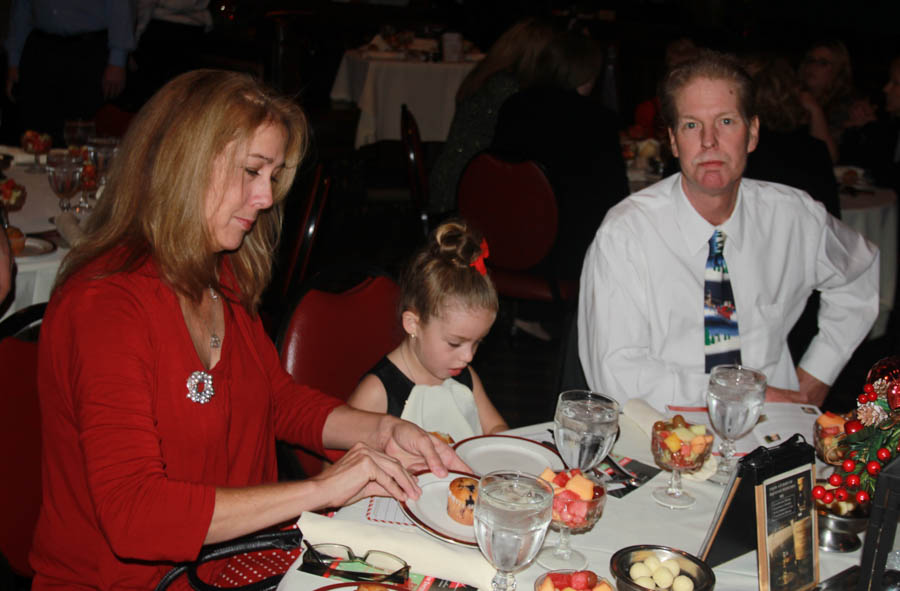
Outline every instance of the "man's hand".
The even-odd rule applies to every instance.
[[[6,86],[6,94],[10,101],[15,102],[15,99],[12,91],[14,86],[18,83],[19,79],[19,71],[18,67],[14,66],[9,66],[7,71]]]
[[[766,402],[786,402],[804,404],[811,404],[817,406],[821,406],[829,390],[829,386],[820,381],[799,367],[797,370],[799,385],[799,390],[791,390],[772,387],[768,387],[766,391]]]
[[[124,67],[111,65],[107,65],[103,75],[102,84],[104,98],[108,100],[117,97],[124,90],[126,78],[126,71]]]

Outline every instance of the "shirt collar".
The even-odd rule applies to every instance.
[[[697,212],[691,204],[683,190],[681,179],[681,173],[677,173],[673,188],[674,196],[676,221],[690,253],[706,252],[708,248],[708,242],[713,232],[717,226],[712,225]],[[726,234],[728,247],[740,250],[743,239],[744,220],[746,215],[744,204],[744,197],[745,187],[742,181],[738,191],[738,196],[735,208],[730,218],[718,227]]]

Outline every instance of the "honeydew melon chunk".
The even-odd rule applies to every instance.
[[[680,567],[675,559],[672,558],[662,561],[661,566],[666,568],[672,573],[673,577],[679,576],[680,572]]]
[[[647,566],[651,573],[660,567],[661,563],[660,559],[656,555],[652,555],[647,558],[642,562]]]
[[[672,431],[675,433],[682,442],[688,442],[692,440],[696,435],[696,434],[689,429],[684,427],[678,427]]]
[[[672,586],[672,591],[693,591],[694,587],[693,581],[688,577],[684,575],[678,575],[674,580]]]
[[[656,587],[654,580],[648,576],[640,577],[634,580],[635,583],[640,586],[649,589],[655,589]]]
[[[642,562],[636,562],[630,567],[629,572],[629,577],[633,580],[639,584],[638,580],[642,578],[646,578],[652,580],[652,574],[648,567]],[[650,588],[653,588],[652,584]]]
[[[666,568],[661,566],[653,572],[652,577],[657,586],[661,588],[666,588],[670,587],[674,578],[673,574]]]
[[[692,432],[697,435],[706,435],[706,426],[701,424],[695,424],[688,427]]]

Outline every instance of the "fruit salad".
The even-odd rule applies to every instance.
[[[602,513],[606,500],[606,493],[605,486],[598,480],[582,473],[579,469],[573,469],[556,473],[547,467],[539,477],[551,484],[554,490],[553,511],[553,520],[557,525],[561,525],[571,530],[576,531],[592,527]]]
[[[713,436],[706,433],[706,427],[700,424],[692,425],[687,423],[682,415],[675,415],[670,421],[657,421],[653,426],[653,431],[651,439],[651,447],[655,461],[662,469],[669,470],[676,469],[689,472],[700,468],[709,455],[712,446]]]
[[[566,590],[585,591],[613,591],[612,586],[592,571],[588,570],[574,571],[562,570],[560,571],[552,571],[537,580],[535,586],[536,591],[562,591]]]
[[[9,178],[0,185],[0,205],[8,211],[18,211],[23,207],[26,196],[26,190],[24,186],[16,183],[13,179]]]
[[[33,154],[42,154],[47,153],[50,149],[52,144],[52,140],[50,135],[46,133],[42,133],[32,130],[26,130],[21,139],[23,149],[28,153]]]

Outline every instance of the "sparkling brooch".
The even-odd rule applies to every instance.
[[[207,404],[214,394],[213,379],[209,373],[202,371],[194,371],[187,380],[187,398],[194,402],[201,404]],[[202,383],[202,389],[197,388]]]

